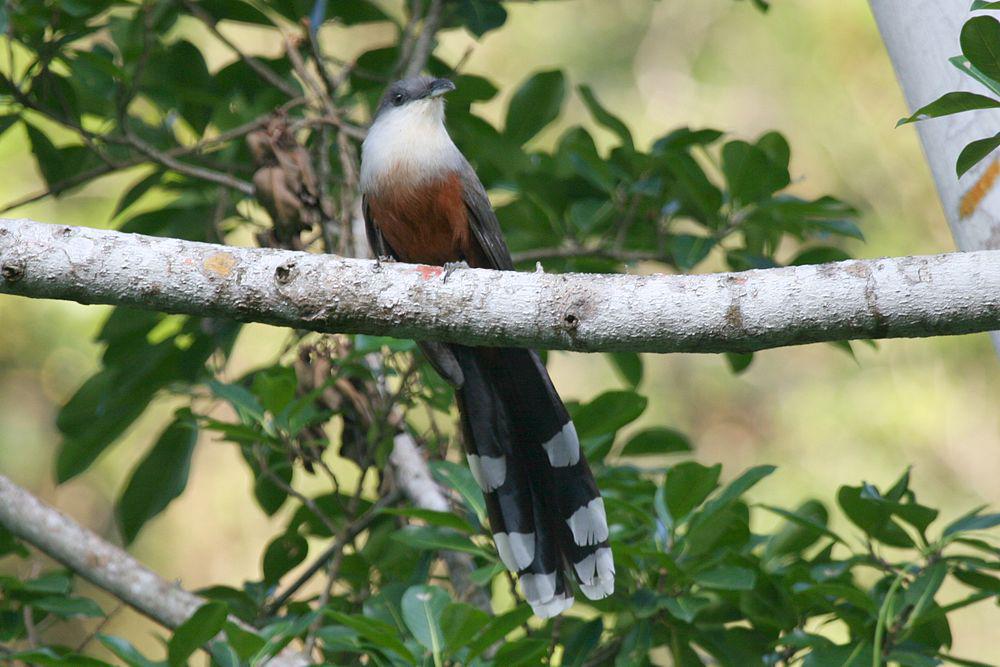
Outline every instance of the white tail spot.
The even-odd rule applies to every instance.
[[[485,492],[490,492],[498,488],[504,483],[506,476],[506,461],[504,456],[495,457],[481,456],[468,453],[467,458],[470,470],[480,488]]]
[[[576,544],[582,546],[588,546],[595,545],[606,540],[609,534],[603,499],[597,496],[586,505],[577,509],[567,521]]]
[[[534,559],[535,551],[535,532],[521,533],[513,532],[509,533],[499,532],[493,535],[497,550],[501,560],[509,571],[518,572],[528,567]]]
[[[562,429],[543,445],[550,463],[554,467],[565,467],[575,465],[580,459],[580,447],[578,437],[572,421],[565,423]]]

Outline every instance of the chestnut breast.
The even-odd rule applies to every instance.
[[[464,261],[474,268],[487,266],[485,258],[469,226],[469,218],[462,194],[462,181],[456,172],[445,172],[438,176],[415,182],[403,178],[382,180],[383,186],[366,195],[372,220],[401,262],[441,265],[450,262]]]

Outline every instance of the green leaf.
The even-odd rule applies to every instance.
[[[469,663],[486,649],[504,638],[513,631],[523,625],[532,615],[531,609],[526,605],[521,605],[513,610],[494,618],[474,641],[470,644],[467,659]]]
[[[12,126],[21,119],[20,114],[6,114],[4,115],[0,115],[0,137]]]
[[[436,658],[441,655],[445,647],[445,642],[440,621],[442,613],[451,601],[450,596],[442,589],[436,586],[419,585],[408,588],[403,596],[401,604],[403,619],[407,627],[420,644],[432,652]]]
[[[754,354],[752,352],[746,353],[737,353],[729,352],[725,354],[726,360],[730,367],[731,371],[735,374],[743,373],[751,364],[754,358]]]
[[[97,603],[87,598],[77,597],[60,597],[52,596],[33,600],[29,603],[32,607],[64,618],[77,617],[101,617],[105,614]]]
[[[692,446],[687,437],[678,431],[664,427],[654,427],[640,432],[633,436],[625,445],[619,454],[621,456],[632,456],[659,455],[671,453],[692,451]]]
[[[765,557],[770,558],[788,554],[800,553],[823,535],[845,545],[845,541],[827,527],[828,513],[824,505],[817,500],[809,500],[804,503],[794,512],[762,503],[759,507],[783,517],[789,522],[771,537],[765,549]]]
[[[851,259],[851,255],[840,248],[822,246],[807,249],[801,252],[792,259],[789,265],[796,266],[822,264],[842,261]]]
[[[677,267],[683,271],[687,271],[693,268],[704,260],[715,246],[716,242],[714,238],[685,234],[675,234],[669,238],[669,247],[670,253]]]
[[[581,667],[599,645],[601,636],[604,628],[602,619],[599,617],[582,625],[565,643],[561,665],[565,667]]]
[[[509,667],[519,667],[523,665],[541,665],[542,658],[547,654],[550,647],[550,641],[546,639],[527,637],[505,643],[496,654],[494,664]]]
[[[672,616],[687,623],[693,622],[700,612],[711,604],[711,600],[707,597],[694,595],[683,595],[675,597],[668,597],[664,599],[663,605]]]
[[[632,135],[628,128],[622,120],[605,109],[600,103],[589,86],[585,85],[579,85],[578,90],[585,105],[598,124],[610,130],[619,137],[623,146],[630,148],[634,147]]]
[[[500,27],[506,22],[507,16],[506,9],[499,3],[492,0],[460,0],[458,11],[463,23],[470,32],[477,37],[481,38],[485,33]]]
[[[565,97],[565,78],[561,71],[556,70],[536,73],[520,86],[513,96],[508,107],[505,123],[505,134],[520,145],[525,143],[558,117]]]
[[[722,167],[733,201],[738,205],[746,205],[757,201],[787,186],[791,182],[787,167],[773,162],[765,151],[744,141],[727,142],[722,151]]]
[[[392,539],[399,542],[420,550],[446,550],[459,551],[486,557],[491,556],[488,552],[472,543],[468,536],[450,529],[433,526],[407,526],[392,534]]]
[[[956,163],[956,173],[959,178],[998,148],[1000,148],[1000,132],[992,137],[979,140],[969,143],[961,152]]]
[[[330,610],[326,610],[326,614],[339,623],[354,630],[377,646],[383,647],[396,653],[412,664],[416,662],[415,658],[410,650],[399,640],[397,629],[393,626],[377,619],[365,616],[350,615]]]
[[[57,148],[43,132],[29,123],[25,123],[32,151],[36,159],[40,171],[47,185],[51,187],[81,172],[90,155],[89,150],[83,146],[72,146]]]
[[[1000,10],[1000,2],[996,1],[982,0],[974,0],[970,11],[983,10]]]
[[[453,602],[447,605],[441,615],[441,625],[446,645],[451,653],[471,642],[478,632],[485,627],[492,617],[481,610],[464,603]]]
[[[286,532],[272,540],[266,549],[262,563],[264,581],[272,584],[278,582],[282,576],[304,561],[308,552],[308,542],[303,536],[296,532]]]
[[[390,515],[418,519],[436,527],[453,529],[466,534],[476,533],[476,529],[467,521],[461,517],[451,512],[446,512],[410,507],[384,508],[380,512]]]
[[[838,491],[838,502],[848,519],[872,538],[885,544],[902,548],[913,547],[913,541],[909,536],[892,518],[892,509],[876,500],[862,496],[863,487],[842,486]]]
[[[145,523],[163,511],[171,501],[180,496],[187,484],[192,455],[198,439],[199,431],[189,412],[183,411],[161,434],[159,438],[147,455],[135,468],[126,487],[116,505],[116,511],[125,543],[129,544],[134,540]]]
[[[943,536],[947,536],[963,532],[982,530],[986,530],[1000,525],[1000,513],[983,515],[976,512],[962,517],[948,525],[944,530]]]
[[[124,639],[98,633],[97,638],[107,649],[131,667],[158,667],[163,664],[150,660],[140,653],[131,643]]]
[[[709,467],[693,461],[678,464],[668,470],[663,486],[665,494],[665,502],[673,519],[678,522],[685,517],[696,507],[701,504],[716,487],[721,473],[721,465],[717,464]]]
[[[1000,108],[1000,100],[970,92],[950,92],[914,112],[911,116],[901,119],[897,123],[897,127],[902,125],[932,118],[936,118],[972,110]]]
[[[616,352],[612,353],[608,353],[607,357],[621,377],[634,389],[641,383],[643,375],[643,366],[641,357],[637,353],[627,352]]]
[[[227,606],[220,602],[208,602],[197,610],[190,618],[177,628],[168,644],[168,661],[171,667],[180,667],[186,664],[188,659],[193,653],[206,644],[217,634],[221,631],[227,617]]]
[[[973,66],[994,81],[1000,82],[1000,21],[991,16],[977,16],[967,21],[962,28],[960,39],[963,54]]]
[[[632,391],[607,391],[574,411],[572,416],[578,435],[582,439],[611,434],[638,418],[646,408],[648,402],[646,398]]]
[[[450,461],[435,461],[428,462],[434,478],[439,482],[457,491],[476,514],[481,524],[486,524],[486,510],[482,492],[471,473],[467,467]]]
[[[748,568],[733,566],[720,566],[694,574],[693,578],[694,582],[705,588],[723,590],[752,590],[756,582],[756,573]]]

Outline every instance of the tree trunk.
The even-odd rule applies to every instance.
[[[961,54],[959,38],[963,24],[971,17],[971,0],[870,0],[871,7],[911,112],[951,91],[987,92],[980,84],[961,72],[949,62],[949,58]],[[1000,129],[1000,110],[983,110],[920,122],[916,126],[954,239],[959,249],[966,251],[1000,249],[1000,159],[993,157],[986,159],[960,179],[956,177],[955,163],[961,150],[972,141],[995,135]],[[1000,331],[990,334],[1000,354]]]

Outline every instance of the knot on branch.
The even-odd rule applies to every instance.
[[[275,281],[280,285],[287,285],[293,281],[297,271],[295,261],[289,260],[279,265],[275,270]]]
[[[12,283],[17,282],[24,278],[25,272],[25,267],[23,263],[18,261],[10,261],[3,264],[0,268],[0,274],[5,282]]]

